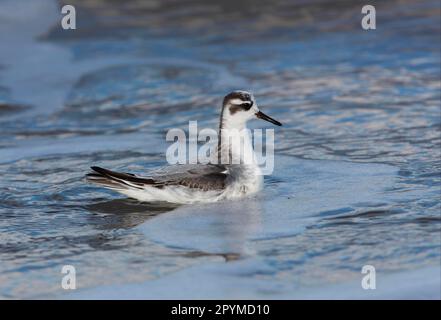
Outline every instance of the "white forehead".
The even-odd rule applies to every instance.
[[[233,98],[235,99],[231,99],[230,102],[232,104],[238,105],[244,103],[245,101],[249,101],[247,100],[243,100],[239,98]]]
[[[251,98],[249,99],[243,99],[242,97],[238,97],[234,98],[229,101],[231,104],[235,104],[237,105],[250,100],[254,102],[255,101],[254,96],[250,93],[246,91],[238,90],[234,91],[239,94],[243,94],[245,96],[247,95]]]

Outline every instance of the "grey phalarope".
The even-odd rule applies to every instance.
[[[163,201],[175,203],[212,202],[219,200],[239,198],[259,192],[264,184],[261,170],[256,162],[251,140],[246,125],[249,119],[258,118],[268,121],[281,127],[281,123],[268,116],[260,111],[252,94],[244,91],[234,91],[225,96],[220,117],[218,148],[215,157],[226,154],[231,158],[237,156],[240,160],[239,164],[228,163],[224,164],[211,164],[188,164],[167,166],[151,172],[145,176],[140,176],[128,173],[115,172],[96,166],[90,168],[95,172],[87,174],[87,180],[93,183],[113,190],[140,201]],[[243,143],[239,145],[229,143],[232,133],[241,131],[245,132]]]

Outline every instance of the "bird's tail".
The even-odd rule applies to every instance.
[[[134,175],[133,174],[116,172],[106,169],[99,167],[94,166],[90,168],[95,172],[87,174],[86,177],[87,181],[107,188],[116,190],[139,189],[144,189],[145,186],[156,186],[156,182],[152,179],[148,178],[141,178]]]

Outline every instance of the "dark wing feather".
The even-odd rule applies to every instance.
[[[141,189],[146,185],[158,188],[162,188],[163,186],[178,185],[204,190],[223,189],[225,185],[226,174],[224,173],[226,169],[223,165],[180,165],[165,167],[158,170],[154,171],[150,177],[139,177],[133,174],[116,172],[96,166],[90,167],[96,172],[86,175],[89,181],[114,189],[118,189],[130,187]]]
[[[88,181],[111,189],[120,190],[124,190],[128,188],[128,186],[126,183],[120,182],[116,180],[113,180],[102,175],[97,173],[90,173],[86,175],[86,177]]]
[[[155,181],[153,179],[147,178],[141,178],[129,173],[122,173],[113,171],[99,167],[95,166],[94,165],[91,169],[102,175],[122,180],[130,181],[132,182],[144,184],[153,184]]]
[[[212,173],[201,176],[197,177],[190,178],[192,177],[182,178],[177,181],[171,181],[166,184],[176,184],[192,188],[200,189],[205,191],[212,190],[217,190],[225,188],[225,184],[226,174],[222,173]]]
[[[203,190],[223,189],[225,187],[226,171],[226,167],[222,165],[204,164],[191,164],[187,165],[183,165],[167,166],[152,172],[151,177],[156,181],[161,182],[165,185],[181,185],[190,188],[195,188]]]
[[[147,178],[141,178],[136,176],[132,174],[124,173],[117,172],[102,168],[100,167],[94,166],[90,168],[97,173],[91,173],[86,176],[89,181],[111,187],[117,186],[134,187],[142,190],[145,185],[153,185],[156,187],[161,187],[161,185],[156,183],[153,179]]]

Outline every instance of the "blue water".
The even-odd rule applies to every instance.
[[[223,2],[219,6],[201,1],[163,2],[158,6],[90,1],[86,9],[80,1],[70,1],[77,9],[77,30],[62,31],[59,26],[59,8],[54,0],[38,0],[26,5],[9,0],[0,3],[0,224],[0,298],[22,298],[109,297],[116,298],[242,298],[373,297],[360,287],[362,265],[370,264],[377,268],[378,297],[440,297],[441,213],[440,5],[438,1],[386,2],[377,5],[377,29],[371,32],[360,29],[362,1],[349,3],[273,1],[247,6]],[[169,128],[187,128],[189,120],[198,120],[198,126],[216,128],[223,95],[234,89],[252,90],[263,110],[284,124],[275,131],[275,167],[273,175],[265,177],[265,189],[255,197],[234,202],[184,206],[144,203],[86,184],[83,178],[91,165],[138,173],[165,164],[165,134]],[[74,294],[61,288],[61,266],[69,264],[77,269],[77,289]]]

